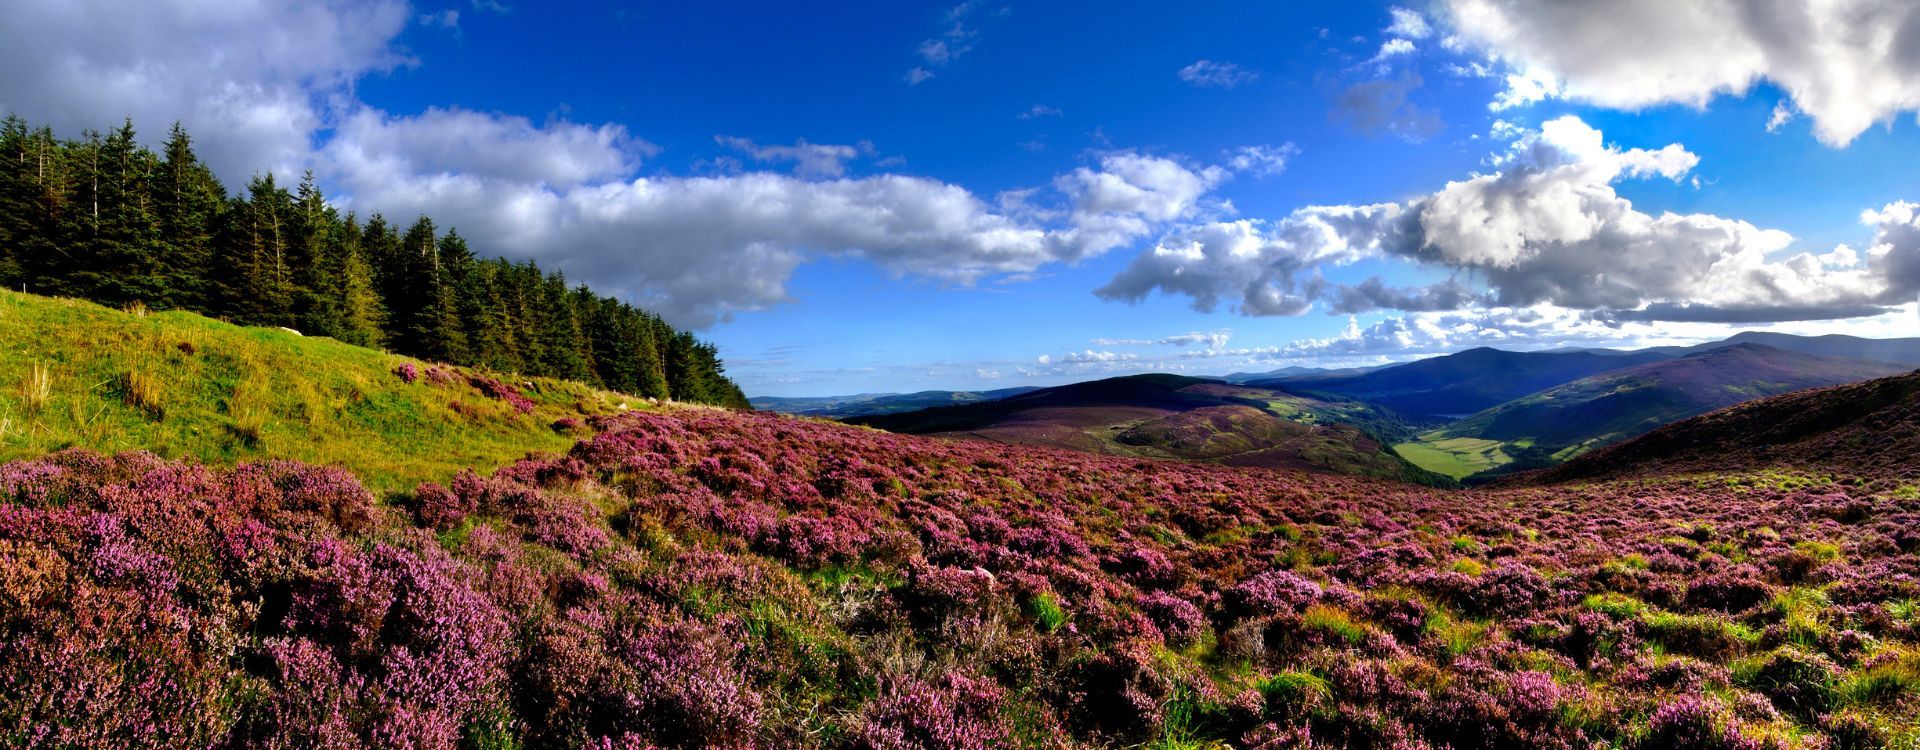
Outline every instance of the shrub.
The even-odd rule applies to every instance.
[[[1757,750],[1763,746],[1759,742],[1744,735],[1741,723],[1722,704],[1696,696],[1685,696],[1660,706],[1649,718],[1644,731],[1637,739],[1635,746],[1647,750]]]
[[[1804,719],[1810,719],[1824,711],[1832,704],[1835,694],[1835,680],[1839,671],[1831,659],[1787,645],[1737,666],[1733,673],[1738,682],[1757,691],[1771,700],[1777,708]]]
[[[1317,600],[1324,591],[1319,584],[1289,571],[1266,571],[1241,582],[1225,592],[1224,601],[1230,614],[1234,616],[1267,615],[1297,612]]]
[[[1274,720],[1295,720],[1303,718],[1316,711],[1331,700],[1332,692],[1329,684],[1324,678],[1307,672],[1295,671],[1283,671],[1261,679],[1255,686],[1264,704],[1263,714],[1266,718]]]
[[[936,682],[910,680],[889,684],[881,696],[866,707],[854,732],[853,747],[862,750],[987,750],[1003,746],[1009,734],[999,716],[1004,699],[1003,691],[991,682],[958,674],[946,674]]]

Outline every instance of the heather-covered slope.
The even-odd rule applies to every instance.
[[[1736,471],[1783,467],[1897,477],[1920,483],[1920,372],[1870,381],[1796,393],[1753,401],[1667,426],[1633,440],[1585,455],[1561,466],[1528,476],[1530,480],[1547,482],[1654,473]]]
[[[1384,442],[1413,433],[1413,428],[1392,413],[1360,402],[1317,399],[1275,389],[1235,385],[1208,379],[1155,374],[1106,379],[1032,391],[992,401],[896,414],[864,416],[844,421],[903,433],[965,438],[1013,444],[1049,446],[1115,455],[1224,463],[1230,465],[1315,470],[1444,485],[1452,481],[1426,472],[1386,450]]]
[[[1920,737],[1920,498],[1890,481],[1731,477],[1454,493],[1353,478],[1113,458],[1034,448],[918,438],[773,416],[696,410],[600,418],[601,432],[562,457],[522,461],[486,477],[469,474],[383,507],[343,472],[276,462],[217,472],[134,453],[110,459],[79,451],[0,466],[0,744],[28,747],[805,748],[1191,747],[1620,748],[1905,747]]]
[[[1515,352],[1478,348],[1349,376],[1287,379],[1255,382],[1251,385],[1274,385],[1299,392],[1333,394],[1379,404],[1400,413],[1420,417],[1459,418],[1538,391],[1606,371],[1671,358],[1669,354],[1650,352]]]
[[[318,337],[304,337],[284,330],[235,326],[186,312],[135,314],[74,300],[0,291],[0,460],[33,457],[61,448],[82,447],[111,452],[139,449],[221,465],[273,457],[344,466],[378,491],[409,488],[425,479],[444,479],[465,466],[497,466],[536,451],[561,451],[575,439],[567,433],[583,418],[643,405],[637,398],[550,378],[526,378],[439,366]]]
[[[1464,439],[1495,442],[1512,461],[1493,468],[1496,472],[1546,467],[1591,449],[1638,435],[1676,421],[1749,400],[1805,389],[1862,381],[1903,372],[1910,368],[1901,365],[1807,354],[1748,343],[1715,348],[1682,357],[1605,372],[1507,402],[1422,436],[1422,443],[1431,444]]]

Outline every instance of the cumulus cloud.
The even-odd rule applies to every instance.
[[[67,134],[113,124],[128,116],[148,129],[149,143],[172,121],[181,121],[203,145],[202,157],[231,185],[263,169],[293,174],[304,164],[313,135],[350,96],[352,81],[365,74],[408,64],[391,44],[414,16],[400,0],[333,0],[329,2],[210,4],[188,0],[113,3],[66,0],[23,0],[9,4],[0,30],[0,111],[15,112]]]
[[[1319,206],[1300,209],[1279,221],[1241,219],[1200,224],[1167,234],[1095,294],[1108,300],[1139,302],[1155,291],[1191,297],[1193,309],[1208,313],[1227,303],[1244,316],[1294,315],[1306,312],[1325,288],[1322,281],[1302,277],[1304,272],[1323,264],[1341,264],[1381,254],[1387,244],[1401,244],[1405,211],[1395,203],[1366,206]]]
[[[1523,0],[1447,0],[1448,18],[1462,44],[1480,50],[1512,71],[1498,106],[1515,106],[1554,96],[1615,108],[1634,109],[1673,102],[1702,108],[1719,95],[1741,96],[1764,80],[1788,92],[1795,109],[1813,121],[1816,138],[1829,145],[1844,146],[1874,124],[1920,108],[1920,6],[1904,0],[1781,0],[1773,2],[1722,0],[1676,3],[1665,0],[1623,0],[1601,3],[1530,2]]]
[[[871,148],[817,145],[763,146],[741,139],[719,139],[758,161],[795,163],[798,175],[755,172],[704,177],[634,176],[651,147],[613,126],[594,127],[563,122],[537,126],[518,118],[448,110],[431,110],[409,118],[365,110],[345,120],[316,158],[351,207],[405,217],[423,213],[468,235],[478,250],[565,269],[571,277],[647,305],[678,325],[705,326],[739,311],[764,309],[790,300],[785,285],[799,264],[826,257],[865,259],[898,276],[961,284],[1033,272],[1048,264],[1070,262],[1107,251],[1207,210],[1206,194],[1231,174],[1222,166],[1192,166],[1175,159],[1124,151],[1099,154],[1091,164],[1059,176],[1050,190],[1008,194],[995,205],[958,186],[931,179],[893,175],[845,178],[844,160]]]
[[[1300,339],[1281,347],[1275,358],[1309,360],[1370,355],[1436,354],[1483,346],[1507,348],[1536,348],[1554,346],[1612,346],[1635,343],[1634,334],[1585,315],[1578,311],[1548,306],[1518,308],[1499,307],[1460,311],[1435,311],[1387,317],[1363,327],[1352,317],[1344,331],[1333,337]]]
[[[1062,110],[1051,106],[1043,105],[1035,105],[1028,110],[1018,115],[1018,119],[1027,120],[1048,117],[1057,117],[1063,114]]]
[[[1218,62],[1206,59],[1201,59],[1177,71],[1177,76],[1183,81],[1200,87],[1232,88],[1258,80],[1258,74],[1231,62]]]
[[[1323,302],[1336,313],[1386,309],[1430,311],[1481,305],[1526,308],[1542,305],[1652,317],[1666,315],[1688,320],[1794,320],[1853,317],[1911,300],[1920,289],[1920,237],[1911,203],[1894,203],[1862,215],[1876,235],[1864,260],[1850,250],[1774,259],[1794,242],[1788,233],[1709,214],[1644,213],[1613,188],[1621,179],[1682,179],[1698,164],[1698,157],[1677,144],[1655,149],[1609,146],[1600,132],[1569,115],[1527,132],[1495,161],[1501,171],[1449,183],[1440,190],[1403,203],[1303,208],[1278,221],[1220,221],[1169,233],[1095,293],[1108,299],[1138,301],[1154,291],[1187,296],[1200,311],[1228,304],[1244,315],[1294,315]],[[1357,286],[1334,286],[1320,279],[1319,268],[1373,257],[1403,259],[1469,276],[1487,289],[1481,294],[1457,279],[1413,290],[1391,288],[1376,279]]]
[[[1055,178],[1052,186],[1071,201],[1070,226],[1061,236],[1063,256],[1074,259],[1113,249],[1146,235],[1166,223],[1192,218],[1206,207],[1202,198],[1231,176],[1228,169],[1217,166],[1194,167],[1171,158],[1126,151],[1101,153],[1096,166],[1079,168]]]

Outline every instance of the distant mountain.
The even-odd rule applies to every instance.
[[[1393,365],[1344,368],[1320,368],[1296,366],[1290,366],[1260,373],[1238,372],[1227,374],[1222,379],[1230,383],[1247,383],[1258,380],[1280,380],[1296,378],[1331,377],[1356,375]]]
[[[1163,374],[1151,374],[1107,379],[1033,391],[999,400],[904,413],[855,417],[843,421],[897,432],[1058,447],[1104,454],[1323,471],[1400,479],[1431,484],[1451,484],[1449,480],[1417,468],[1386,449],[1387,435],[1410,434],[1415,426],[1384,410],[1360,402],[1316,399],[1274,389],[1241,386],[1214,380]]]
[[[1519,481],[1543,483],[1674,472],[1722,472],[1777,467],[1790,467],[1888,477],[1909,483],[1920,480],[1920,371],[1897,376],[1759,399],[1672,424],[1639,437],[1588,453],[1559,466],[1525,475]]]
[[[1756,344],[1800,353],[1914,365],[1920,365],[1920,338],[1900,338],[1878,339],[1842,335],[1802,336],[1769,332],[1742,332],[1722,341],[1685,347],[1674,353],[1697,352],[1744,344]],[[1642,351],[1668,351],[1663,348]]]
[[[753,397],[748,400],[755,409],[798,415],[836,419],[858,416],[906,412],[929,408],[991,401],[1039,390],[1035,387],[1015,387],[985,391],[944,391],[934,390],[911,393],[870,393],[845,396],[813,397]]]
[[[1488,454],[1496,473],[1548,466],[1587,450],[1630,438],[1674,422],[1745,401],[1800,390],[1861,381],[1907,371],[1903,365],[1806,354],[1747,342],[1715,348],[1677,358],[1608,371],[1525,396],[1481,412],[1423,436],[1419,446],[1400,446],[1403,455],[1419,459],[1412,451],[1473,440],[1501,443],[1500,453],[1510,461]]]
[[[1671,354],[1653,352],[1597,353],[1585,351],[1557,352],[1512,352],[1487,348],[1478,348],[1353,375],[1254,381],[1248,385],[1281,387],[1308,395],[1326,394],[1362,400],[1417,418],[1456,418],[1496,406],[1512,399],[1606,371],[1673,358]]]

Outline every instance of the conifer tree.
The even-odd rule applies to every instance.
[[[151,187],[159,235],[158,255],[154,263],[154,272],[160,292],[147,304],[163,308],[204,309],[210,300],[206,274],[213,258],[213,233],[221,220],[220,213],[225,204],[224,190],[193,150],[190,135],[176,122],[165,145],[164,156]]]

